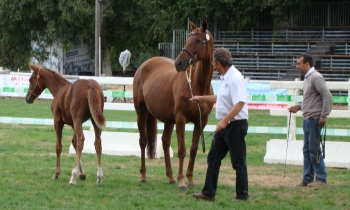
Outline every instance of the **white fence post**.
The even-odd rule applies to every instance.
[[[295,115],[291,115],[291,118],[289,115],[287,118],[287,127],[289,131],[288,136],[288,140],[296,140],[296,117]],[[288,88],[287,92],[289,96],[290,95],[300,95],[300,89],[298,88],[293,88],[295,89]],[[288,102],[288,108],[297,104],[299,102],[295,102],[291,101],[293,102]],[[300,79],[299,78],[295,78],[295,81],[300,81]]]

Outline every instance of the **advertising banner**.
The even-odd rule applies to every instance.
[[[247,82],[247,92],[248,108],[251,109],[264,109],[283,108],[281,109],[287,108],[287,104],[290,99],[288,101],[287,90],[288,89],[271,89],[269,83],[255,82]],[[220,80],[214,80],[213,79],[212,84],[214,91],[214,95],[215,93],[216,95],[220,85]]]
[[[300,95],[287,95],[287,89],[271,89],[269,83],[247,82],[247,97],[248,105],[249,109],[275,109],[273,108],[286,109],[289,102],[301,102],[304,96]],[[19,97],[25,97],[28,90],[29,84],[29,80],[30,76],[23,74],[0,74],[0,96]],[[131,92],[111,90],[103,90],[105,97],[120,98],[133,98],[133,93]],[[348,104],[348,96],[333,96],[333,103],[342,104]],[[49,90],[45,89],[43,93],[38,97],[40,98],[49,99],[53,98]],[[212,83],[214,94],[218,94],[217,93],[220,83],[221,82],[217,80],[213,80]],[[74,82],[74,80],[69,80],[70,82]]]
[[[91,75],[91,76],[95,75],[95,61],[89,57],[87,44],[83,43],[83,42],[81,38],[76,37],[71,40],[75,43],[75,47],[72,48],[64,53],[64,57],[63,74],[68,75]]]

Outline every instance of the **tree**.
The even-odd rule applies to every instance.
[[[210,23],[215,19],[219,27],[227,27],[227,29],[237,29],[250,26],[257,21],[256,13],[264,11],[274,16],[275,26],[281,26],[289,17],[289,11],[300,11],[318,0],[303,1],[299,0],[292,1],[286,0],[172,0],[167,1],[161,0],[116,0],[112,1],[102,0],[102,18],[101,30],[103,71],[110,76],[112,68],[122,70],[118,62],[119,53],[127,49],[131,51],[133,60],[141,54],[144,59],[148,56],[155,56],[157,52],[157,43],[162,42],[168,42],[172,40],[172,30],[177,29],[185,29],[188,17],[195,19],[207,19]],[[49,46],[57,41],[64,50],[68,50],[75,45],[72,37],[81,37],[88,46],[90,57],[94,58],[95,34],[95,0],[47,0],[43,1],[31,0],[0,0],[0,57],[0,65],[15,70],[19,67],[27,70],[27,63],[32,55],[42,60],[49,55],[45,50],[45,45]],[[42,51],[33,52],[30,44],[32,40],[39,44]],[[142,62],[138,59],[137,63]]]
[[[17,68],[24,69],[28,69],[27,64],[31,55],[31,51],[30,44],[32,40],[32,36],[31,31],[39,31],[46,27],[39,10],[36,5],[36,1],[32,0],[20,0],[16,1],[6,0],[1,0],[0,3],[0,50],[0,65],[8,68],[12,70],[17,70]]]

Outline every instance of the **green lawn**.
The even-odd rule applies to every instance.
[[[165,172],[164,159],[146,160],[148,184],[138,184],[140,161],[138,157],[127,157],[102,155],[102,161],[104,176],[102,185],[96,185],[96,155],[82,154],[82,161],[87,178],[84,182],[78,179],[75,187],[68,184],[76,155],[69,155],[68,150],[73,132],[67,125],[64,129],[63,136],[63,151],[61,159],[61,176],[56,180],[51,179],[54,173],[56,157],[55,152],[55,132],[52,126],[8,124],[0,124],[0,209],[202,209],[350,209],[350,205],[348,201],[350,197],[350,170],[344,169],[327,168],[329,186],[321,188],[298,188],[293,185],[300,182],[302,177],[302,166],[281,165],[270,165],[263,162],[266,148],[266,142],[270,139],[286,139],[286,135],[274,134],[248,134],[246,138],[247,146],[247,157],[250,199],[246,202],[234,202],[235,188],[235,174],[230,164],[229,158],[225,158],[222,164],[218,186],[216,201],[212,202],[198,201],[191,197],[192,193],[200,191],[203,186],[206,169],[206,160],[207,154],[203,154],[200,146],[198,152],[194,173],[196,187],[184,192],[178,190],[177,185],[169,185]],[[37,100],[33,105],[26,104],[25,99],[0,99],[0,116],[39,118],[52,118],[49,100]],[[249,126],[270,126],[287,127],[286,117],[270,117],[268,111],[256,110],[249,110]],[[136,116],[134,112],[104,111],[107,121],[123,121],[136,122]],[[347,119],[329,119],[327,127],[332,128],[349,128]],[[172,163],[175,176],[178,170],[177,147],[176,137],[173,133],[172,147],[174,152]],[[349,137],[328,136],[327,140],[350,141]],[[191,133],[186,131],[186,143],[189,150]],[[210,117],[209,124],[216,124],[213,112]],[[302,119],[298,119],[296,127],[301,127]],[[208,150],[211,139],[207,138],[206,144]],[[188,155],[185,159],[185,170],[187,167]],[[137,132],[137,129],[129,129],[128,132]],[[125,131],[120,129],[107,129],[112,130]],[[300,134],[297,139],[303,139]],[[205,136],[210,134],[206,131]]]

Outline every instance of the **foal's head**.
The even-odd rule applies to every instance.
[[[191,26],[192,31],[190,33],[185,46],[179,54],[175,61],[175,66],[177,71],[185,71],[189,65],[193,65],[197,62],[203,60],[210,60],[210,58],[214,48],[214,42],[213,38],[211,34],[207,29],[208,28],[208,24],[206,20],[203,20],[201,27],[197,27],[195,24],[190,21],[189,22]]]
[[[29,80],[29,86],[28,91],[26,97],[26,102],[30,104],[33,103],[36,98],[43,92],[46,87],[46,86],[43,80],[40,76],[40,71],[45,69],[43,68],[45,67],[28,64],[31,70],[32,68],[33,72]]]

